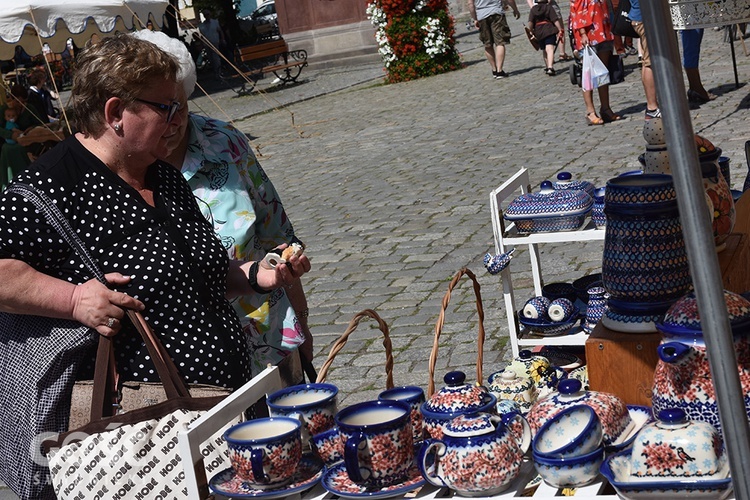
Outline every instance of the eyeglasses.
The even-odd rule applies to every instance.
[[[170,104],[165,104],[146,100],[138,98],[134,98],[135,101],[139,102],[153,106],[159,110],[167,113],[166,118],[167,123],[170,123],[178,110],[180,109],[181,103],[177,102],[173,102]]]

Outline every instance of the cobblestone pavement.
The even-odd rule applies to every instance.
[[[492,80],[476,31],[466,33],[463,21],[457,24],[464,70],[396,85],[383,85],[380,64],[302,72],[300,84],[274,90],[268,78],[259,83],[270,92],[239,97],[230,90],[217,90],[210,95],[251,139],[261,162],[280,193],[300,238],[306,242],[314,268],[305,278],[318,368],[355,313],[374,308],[389,325],[393,347],[395,384],[427,387],[429,358],[442,301],[451,278],[465,265],[477,275],[481,288],[486,334],[483,369],[485,377],[509,361],[508,327],[500,280],[483,270],[482,255],[493,248],[488,194],[521,167],[529,168],[533,187],[564,169],[599,186],[618,173],[638,168],[637,156],[646,146],[641,134],[645,104],[635,57],[626,58],[627,81],[611,88],[612,108],[626,117],[620,122],[597,127],[586,127],[580,90],[569,82],[566,63],[557,63],[558,76],[545,76],[542,60],[522,37],[522,20],[509,20],[514,35],[504,68],[511,76],[503,80]],[[741,187],[747,171],[742,147],[750,135],[747,119],[750,99],[744,86],[750,74],[750,63],[738,41],[736,45],[740,89],[735,88],[729,44],[723,42],[723,33],[706,29],[701,60],[704,83],[719,99],[691,111],[694,130],[710,139],[732,159],[733,187]],[[385,387],[384,350],[375,321],[363,321],[334,361],[327,380],[341,387],[340,406],[375,398]],[[435,377],[436,387],[442,387],[442,376],[450,369],[463,369],[471,381],[476,379],[478,317],[471,285],[465,277],[451,295],[440,340]],[[540,246],[543,273],[548,281],[567,281],[600,269],[602,242]],[[519,247],[511,266],[517,301],[533,294],[528,251]],[[225,117],[206,97],[193,99],[192,109],[220,118]],[[15,498],[8,490],[0,488],[0,500]]]

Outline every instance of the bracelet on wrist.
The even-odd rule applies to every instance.
[[[267,294],[272,292],[274,290],[265,289],[259,286],[257,279],[259,268],[259,264],[256,260],[251,266],[248,273],[248,282],[251,288],[256,292],[260,294]]]

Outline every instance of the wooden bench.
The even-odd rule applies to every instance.
[[[268,73],[272,73],[284,84],[296,81],[302,70],[307,64],[307,52],[303,50],[290,51],[285,39],[278,39],[272,41],[236,48],[235,56],[237,65],[241,72],[240,76],[246,78],[240,90],[235,91],[239,94],[247,93],[253,90],[255,86],[253,77]],[[252,80],[253,86],[249,89],[245,88],[248,80]]]

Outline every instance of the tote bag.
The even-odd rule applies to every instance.
[[[610,79],[609,70],[598,57],[591,45],[587,45],[584,50],[582,69],[582,89],[585,91],[590,91],[604,85],[609,84]]]
[[[635,38],[639,38],[638,34],[632,26],[629,16],[631,5],[629,0],[620,0],[617,7],[612,7],[612,3],[610,1],[610,8],[612,13],[611,20],[611,30],[613,34],[625,37]]]
[[[115,379],[112,340],[106,337],[101,337],[97,354],[92,401],[92,421],[84,426],[46,440],[43,445],[47,453],[54,491],[58,499],[103,498],[138,499],[158,497],[180,499],[188,495],[184,479],[184,466],[177,447],[178,433],[204,412],[219,403],[225,396],[202,398],[190,397],[188,390],[176,367],[159,340],[139,313],[128,311],[128,315],[138,330],[151,356],[168,398],[165,402],[105,418],[98,418],[111,406],[111,397]],[[198,472],[199,480],[204,483],[207,475],[213,475],[230,466],[229,451],[222,436],[227,429],[243,419],[239,416],[229,422],[200,446],[205,469]]]

